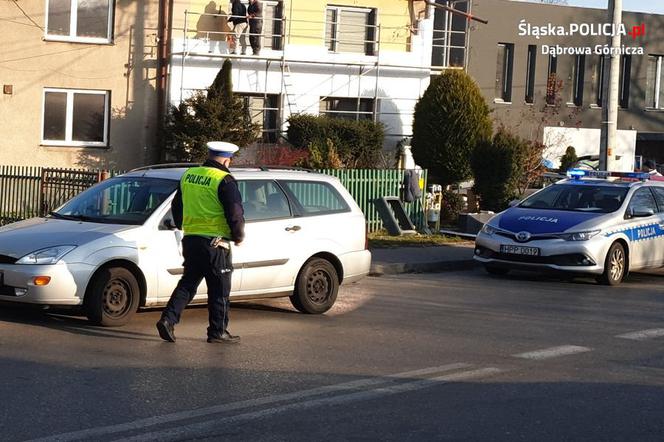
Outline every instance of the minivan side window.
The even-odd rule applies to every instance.
[[[326,214],[348,212],[350,208],[343,198],[331,184],[325,182],[315,181],[279,180],[280,184],[283,185],[293,200],[299,212],[303,215],[321,215]]]
[[[274,181],[268,180],[239,180],[237,183],[242,198],[245,220],[250,221],[268,220],[272,219],[287,218],[291,216],[291,212],[288,200],[286,196],[279,186]]]

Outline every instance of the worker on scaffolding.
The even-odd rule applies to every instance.
[[[241,0],[232,0],[230,7],[231,12],[227,22],[231,25],[232,31],[229,41],[230,54],[237,54],[237,44],[239,39],[241,46],[241,54],[246,55],[246,32],[248,24],[247,19],[247,10]]]
[[[249,39],[253,54],[257,56],[260,54],[261,46],[263,21],[262,18],[262,6],[260,0],[250,0],[250,3],[248,7],[249,27]]]

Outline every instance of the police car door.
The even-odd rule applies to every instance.
[[[659,250],[658,237],[659,225],[662,221],[660,216],[658,216],[658,209],[652,192],[649,187],[643,187],[636,190],[629,203],[625,217],[627,222],[625,227],[627,234],[630,239],[629,251],[630,261],[630,268],[639,268],[657,265]]]
[[[658,231],[658,244],[657,248],[658,256],[658,261],[657,266],[664,266],[664,187],[652,186],[651,189],[654,193],[658,208],[657,219],[658,217],[657,233]]]
[[[242,269],[243,275],[240,295],[264,294],[285,292],[292,286],[294,261],[291,259],[293,251],[300,248],[295,233],[291,209],[286,195],[274,180],[247,180],[238,180],[238,185],[242,198],[245,215],[245,238],[242,244],[232,248],[234,269]]]

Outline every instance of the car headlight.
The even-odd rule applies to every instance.
[[[482,227],[482,232],[486,234],[491,235],[495,234],[495,233],[499,230],[487,223]]]
[[[600,230],[594,230],[592,231],[576,232],[561,234],[560,237],[567,241],[585,241],[590,239],[600,233]]]
[[[76,246],[70,245],[61,245],[63,246],[58,246],[37,250],[26,255],[19,259],[15,264],[27,264],[36,265],[55,264],[67,254],[76,248]]]

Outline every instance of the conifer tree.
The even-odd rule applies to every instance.
[[[232,75],[232,63],[226,59],[221,69],[208,89],[204,92],[198,92],[191,97],[182,101],[179,106],[170,108],[165,125],[165,150],[168,160],[191,162],[202,162],[207,155],[206,142],[211,141],[224,141],[231,142],[243,147],[257,140],[260,130],[258,126],[251,123],[247,107],[243,100],[233,94]]]

